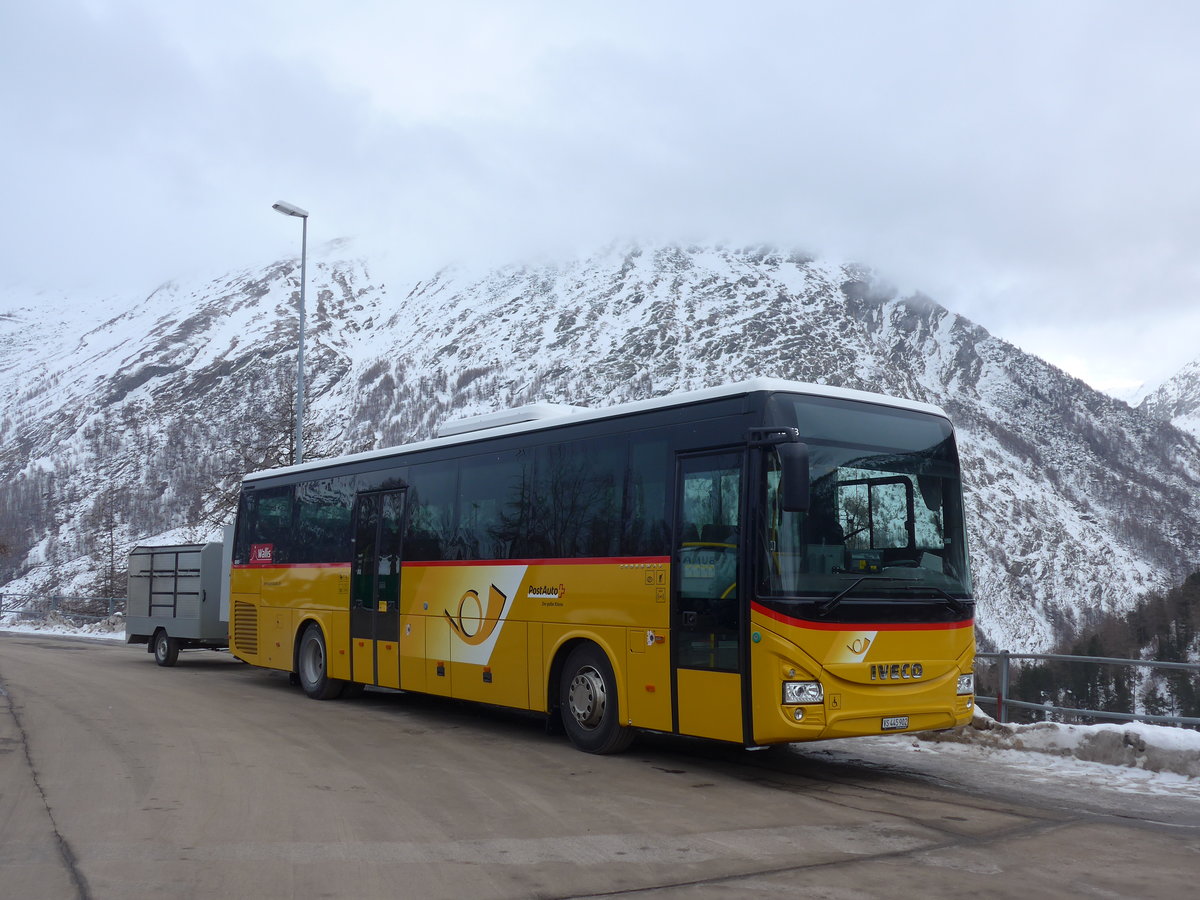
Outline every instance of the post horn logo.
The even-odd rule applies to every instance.
[[[507,597],[494,584],[490,586],[486,610],[476,590],[468,590],[460,600],[456,615],[445,609],[444,614],[456,634],[468,645],[475,646],[482,644],[496,631]]]

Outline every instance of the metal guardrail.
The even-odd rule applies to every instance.
[[[82,597],[55,595],[4,593],[0,595],[0,614],[12,613],[29,618],[44,616],[56,612],[65,617],[94,620],[104,619],[126,609],[127,598],[93,597]]]
[[[1119,720],[1194,726],[1200,726],[1200,718],[1190,717],[1115,712],[1057,706],[1046,702],[1036,703],[1011,699],[1009,695],[1010,661],[1015,659],[1030,660],[1077,662],[1189,671],[1200,677],[1200,664],[1087,656],[1076,656],[1056,654],[1029,654],[1003,651],[996,653],[976,652],[976,659],[997,659],[999,666],[999,685],[997,697],[976,696],[976,701],[996,703],[998,722],[1007,722],[1009,707]]]

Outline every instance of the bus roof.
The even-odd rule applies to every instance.
[[[542,403],[448,422],[440,432],[443,436],[418,442],[303,463],[299,465],[259,471],[245,475],[243,481],[250,481],[376,459],[427,449],[473,442],[482,439],[516,434],[569,424],[607,419],[634,413],[687,405],[704,401],[761,392],[792,393],[822,398],[845,399],[948,417],[940,407],[931,404],[851,389],[768,378],[756,378],[726,385],[672,394],[606,407],[593,408]],[[467,425],[473,421],[478,424],[468,429]],[[523,416],[521,410],[530,410]]]

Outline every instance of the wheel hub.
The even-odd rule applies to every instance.
[[[600,723],[604,715],[606,704],[606,693],[604,681],[596,669],[589,666],[579,670],[572,680],[568,696],[568,704],[571,714],[579,725],[586,728],[594,728]]]
[[[302,670],[305,680],[309,684],[315,684],[323,670],[323,659],[319,643],[314,640],[309,640],[306,645],[302,663]]]

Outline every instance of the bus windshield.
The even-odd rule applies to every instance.
[[[783,511],[779,489],[781,476],[777,455],[770,453],[765,470],[760,559],[759,591],[762,595],[798,598],[837,597],[861,580],[855,593],[873,597],[920,598],[970,598],[971,588],[962,511],[961,482],[953,434],[949,422],[932,414],[840,400],[776,394],[770,403],[770,425],[797,427],[809,447],[811,507],[804,513]]]

